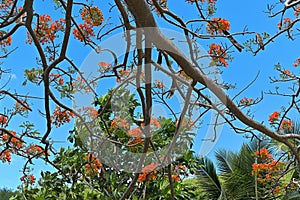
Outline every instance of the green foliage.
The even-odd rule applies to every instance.
[[[24,185],[21,192],[27,197],[34,200],[55,198],[72,200],[79,199],[87,200],[94,199],[120,199],[135,175],[124,170],[129,163],[131,158],[125,155],[129,152],[142,152],[143,147],[143,143],[138,144],[137,148],[132,148],[123,144],[127,144],[133,137],[126,135],[130,126],[138,127],[136,120],[140,116],[136,116],[136,108],[140,105],[135,98],[136,97],[127,90],[123,88],[116,91],[112,89],[106,94],[98,98],[94,103],[99,108],[97,112],[98,116],[94,121],[83,124],[80,120],[76,120],[76,129],[71,131],[68,139],[73,145],[73,147],[61,148],[59,152],[55,156],[52,163],[58,171],[45,171],[41,173],[41,178],[36,185]],[[191,149],[195,133],[187,131],[188,129],[184,128],[185,134],[181,134],[178,138],[180,148],[175,148],[171,155],[173,162],[168,166],[161,165],[156,171],[152,180],[137,182],[134,190],[131,195],[131,199],[169,199],[171,192],[170,183],[168,177],[168,167],[171,167],[171,175],[176,177],[173,181],[175,195],[175,199],[197,199],[199,194],[195,193],[198,186],[188,184],[183,180],[198,169],[198,160],[194,157]],[[92,144],[97,145],[98,140],[92,140],[86,125],[101,137],[105,136],[106,138],[120,142],[115,150],[115,155],[109,155],[111,162],[117,163],[122,170],[112,167],[114,163],[101,162],[101,168],[97,168],[92,175],[87,169],[88,161],[87,156],[91,152],[87,145]],[[161,117],[157,119],[157,126],[151,125],[152,135],[151,140],[155,149],[149,149],[149,153],[160,150],[164,153],[164,147],[170,144],[176,131],[176,122],[170,118],[168,119]],[[110,127],[112,122],[117,116],[127,124],[128,122],[128,127]],[[106,155],[99,152],[98,157],[103,160]],[[23,199],[19,195],[16,199]],[[90,116],[82,116],[86,119]],[[102,149],[105,143],[101,143]],[[114,93],[114,97],[112,99],[112,93]],[[145,140],[142,136],[140,140]],[[119,155],[124,155],[123,159]],[[108,149],[113,147],[107,146]]]
[[[206,158],[202,158],[200,161],[200,168],[199,172],[197,176],[199,179],[199,183],[201,186],[206,195],[205,195],[207,199],[217,199],[221,196],[222,192],[221,183],[216,171],[216,169],[213,163],[213,162]]]
[[[271,184],[258,182],[252,172],[252,165],[255,161],[254,158],[254,154],[258,149],[265,148],[270,149],[270,152],[279,152],[274,147],[275,143],[269,143],[266,141],[261,141],[259,145],[255,140],[247,144],[243,144],[239,152],[236,153],[231,151],[221,150],[216,151],[215,156],[216,156],[217,168],[214,166],[213,162],[206,158],[202,158],[200,161],[200,169],[197,175],[198,184],[200,185],[200,190],[205,194],[203,199],[228,200],[242,200],[255,199],[257,194],[258,199],[297,199],[300,197],[298,192],[296,192],[297,188],[295,184],[291,184],[293,179],[299,180],[298,170],[293,169],[293,167],[288,171],[280,178]],[[278,193],[273,193],[276,187],[278,187]],[[254,188],[256,184],[258,188]]]
[[[19,192],[11,190],[12,189],[3,188],[1,189],[0,190],[0,194],[1,200],[8,200],[12,197],[18,194],[19,194]]]

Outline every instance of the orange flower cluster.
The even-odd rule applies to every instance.
[[[260,158],[265,160],[266,159],[273,159],[272,154],[271,156],[266,148],[263,148],[259,150],[260,151],[255,152],[255,156],[261,157]]]
[[[4,150],[6,151],[0,152],[1,153],[2,153],[0,156],[0,160],[3,162],[9,162],[10,164],[11,160],[11,155],[9,151],[8,150]]]
[[[76,28],[73,29],[73,33],[75,38],[82,42],[85,40],[89,42],[92,40],[89,38],[95,36],[92,26],[86,23],[78,25],[80,29],[80,30]],[[80,31],[81,29],[81,33]]]
[[[28,109],[19,102],[16,102],[14,106],[15,111],[20,113],[21,114],[28,111]],[[22,100],[20,100],[22,103],[28,107],[29,107],[27,102]]]
[[[70,122],[70,117],[74,117],[74,114],[72,112],[65,110],[61,110],[61,108],[60,107],[56,107],[56,109],[54,111],[53,115],[51,116],[52,124],[53,124],[57,127],[59,127],[65,123],[66,123]]]
[[[98,116],[98,112],[95,108],[91,107],[83,107],[83,108],[78,110],[78,112],[85,112],[92,120],[97,118]]]
[[[9,144],[10,147],[12,147],[12,150],[6,150],[2,151],[0,150],[1,155],[0,156],[0,160],[2,160],[2,162],[11,162],[11,153],[17,152],[19,150],[24,147],[24,146],[23,142],[19,140],[16,132],[14,131],[8,131],[11,133],[9,134],[2,132],[2,136],[0,137],[3,143],[5,143]]]
[[[218,44],[212,43],[209,48],[208,54],[209,53],[213,60],[216,64],[216,65],[223,66],[227,67],[228,66],[228,62],[226,60],[226,51]]]
[[[16,137],[13,137],[7,134],[3,134],[2,137],[3,142],[7,142],[10,141],[10,142],[13,146],[14,147],[17,149],[23,148],[24,146],[24,145],[17,137],[17,135],[15,131],[9,131],[11,134],[12,135]]]
[[[283,120],[280,126],[280,129],[285,129],[292,130],[293,124],[291,120]]]
[[[31,144],[26,150],[27,154],[30,155],[45,155],[45,151],[44,150],[41,146],[33,144]]]
[[[60,74],[56,74],[52,73],[50,74],[49,75],[50,81],[53,82],[51,81],[56,81],[60,76]]]
[[[61,76],[58,81],[59,86],[60,85],[63,85],[64,84],[64,80]]]
[[[9,36],[7,38],[0,41],[0,47],[3,48],[4,48],[11,45],[12,43],[12,38],[13,37]],[[0,37],[2,37],[7,33],[5,31],[1,30],[0,31]]]
[[[172,175],[172,179],[178,182],[181,180],[179,175],[175,174],[176,175]]]
[[[152,180],[156,178],[156,173],[157,173],[155,169],[156,169],[158,165],[153,163],[150,164],[146,166],[142,169],[142,174],[140,174],[137,181],[140,182],[142,182],[148,180]]]
[[[282,23],[282,22],[280,22],[277,24],[277,28],[280,29],[282,29],[282,26],[284,27],[283,28],[287,28],[292,22],[290,18],[284,18],[283,21],[283,25]]]
[[[96,84],[95,82],[89,82],[88,84],[88,80],[86,80],[82,79],[80,76],[75,78],[75,82],[73,79],[72,83],[73,91],[72,91],[73,93],[78,92],[84,92],[88,93],[93,91],[92,90],[91,88],[93,88],[97,85]]]
[[[136,151],[139,145],[144,146],[144,140],[141,138],[133,137],[135,138],[131,138],[128,142],[127,144],[130,148],[130,149],[134,151],[135,149]]]
[[[117,129],[118,126],[116,118],[115,120],[114,118],[111,122],[110,128],[115,129]]]
[[[300,58],[297,58],[297,59],[293,64],[294,67],[296,67],[300,66]]]
[[[144,135],[141,130],[140,128],[134,128],[130,130],[126,133],[127,136],[137,138],[142,138]]]
[[[158,80],[153,81],[155,82],[155,86],[159,89],[163,89],[165,86],[162,81]]]
[[[295,10],[294,14],[296,18],[298,18],[300,13],[300,7],[297,7]]]
[[[31,68],[33,69],[25,69],[25,71],[24,72],[27,78],[30,82],[37,83],[42,79],[42,75],[43,71],[42,69]]]
[[[155,118],[151,118],[150,122],[153,126],[157,128],[161,128],[161,126],[157,119]]]
[[[244,105],[245,106],[249,106],[253,101],[253,99],[252,98],[248,98],[244,97],[244,98],[240,100],[240,104]]]
[[[93,29],[94,26],[99,26],[104,20],[101,10],[96,6],[93,7],[85,7],[81,10],[80,14],[82,19],[84,22],[83,24],[79,24],[79,30],[78,28],[74,28],[73,31],[74,37],[80,41],[82,42],[86,40],[88,42],[92,41],[90,37],[94,37],[95,35]]]
[[[108,62],[104,62],[102,61],[97,64],[102,68],[102,69],[104,72],[108,72],[111,66]]]
[[[280,113],[276,111],[274,112],[270,115],[268,120],[270,123],[271,124],[272,124],[279,119],[280,115]]]
[[[36,179],[33,174],[28,175],[24,174],[26,175],[23,175],[20,179],[22,182],[27,183],[33,185],[35,183]]]
[[[120,71],[119,69],[119,72],[120,76],[124,77],[128,77],[132,71],[130,70],[121,69]]]
[[[3,115],[0,115],[0,124],[6,124],[7,122],[7,117]]]
[[[97,157],[91,154],[88,154],[84,159],[88,162],[85,166],[85,168],[84,169],[87,175],[90,176],[96,175],[100,173],[101,171],[102,166],[103,166],[99,159],[95,158]]]
[[[118,116],[114,118],[111,122],[111,128],[113,129],[122,128],[126,130],[129,130],[130,126],[126,119],[122,119]]]
[[[60,31],[64,31],[65,22],[64,19],[61,18],[59,21],[57,20],[53,22],[51,17],[49,15],[45,14],[39,17],[37,28],[36,26],[34,30],[36,32],[36,36],[41,43],[43,44],[47,43],[51,43],[55,40],[54,39],[58,37],[57,34]],[[26,42],[30,44],[34,41],[33,40],[32,38],[28,33],[28,38]]]
[[[257,176],[257,181],[262,184],[265,183],[275,182],[276,179],[281,175],[282,171],[283,164],[279,161],[275,161],[271,155],[269,153],[267,149],[264,148],[257,152],[255,152],[256,159],[258,159],[260,163],[253,163],[252,166],[252,174]]]
[[[194,123],[193,119],[189,118],[184,118],[182,122],[181,123],[181,128],[185,129],[190,130],[193,128],[194,124]],[[176,126],[178,126],[178,121],[179,123],[178,119],[176,122]]]
[[[282,72],[287,75],[292,75],[290,71],[291,70],[283,70]]]
[[[153,117],[151,117],[150,121],[150,125],[152,125],[156,128],[161,128],[161,126],[157,119]],[[145,125],[144,122],[143,124],[142,122],[141,125],[144,129]]]
[[[175,167],[177,168],[184,171],[185,173],[187,169],[185,165],[179,164]]]
[[[92,7],[84,7],[80,13],[82,20],[83,20],[88,24],[92,26],[99,26],[104,20],[101,10],[96,6]]]
[[[206,29],[209,34],[213,35],[217,34],[221,34],[222,36],[223,32],[224,31],[228,31],[230,28],[230,24],[228,20],[220,18],[212,18],[210,22],[208,22]]]

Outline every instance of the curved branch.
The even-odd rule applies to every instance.
[[[182,68],[186,74],[196,81],[207,87],[211,92],[215,94],[218,98],[229,110],[232,113],[242,122],[247,125],[264,134],[274,139],[287,145],[291,150],[296,157],[299,163],[300,162],[300,158],[292,144],[288,142],[286,138],[284,138],[275,132],[269,129],[261,123],[254,120],[250,118],[241,111],[234,103],[228,95],[212,80],[193,66],[189,60],[185,56],[176,46],[161,33],[158,27],[150,10],[145,1],[125,0],[129,10],[133,15],[135,19],[137,24],[142,27],[154,27],[149,29],[145,29],[145,31],[148,31],[152,37],[152,42],[158,47],[162,47],[159,49],[165,49],[168,53]],[[135,9],[138,7],[140,9]]]

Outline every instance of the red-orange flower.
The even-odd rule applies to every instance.
[[[294,14],[296,18],[297,17],[298,18],[300,11],[300,7],[297,7],[295,10]]]
[[[159,89],[163,89],[165,86],[162,81],[158,80],[155,80],[155,86]]]
[[[57,20],[53,22],[51,17],[49,15],[45,14],[40,16],[39,17],[39,18],[37,26],[33,29],[35,30],[37,39],[43,44],[46,43],[51,43],[55,40],[54,39],[58,37],[58,32],[60,31],[64,31],[65,22],[64,19]],[[26,42],[30,44],[33,42],[31,35],[28,32],[28,38]]]
[[[265,148],[263,148],[256,152],[255,153],[255,158],[257,163],[253,163],[252,166],[252,174],[256,176],[257,177],[257,181],[262,184],[269,183],[273,182],[281,176],[283,164],[279,161],[274,160],[272,156],[270,155],[268,150]]]
[[[13,147],[17,149],[19,149],[23,147],[24,147],[24,146],[23,142],[19,139],[18,138],[16,132],[11,130],[10,132],[9,130],[10,134],[11,135],[4,133],[3,133],[2,137],[1,137],[4,143],[5,142],[10,142]]]
[[[227,55],[225,50],[218,44],[212,43],[209,48],[209,51],[208,52],[212,58],[213,61],[218,65],[227,67],[228,66],[228,62],[226,61],[226,57]]]
[[[63,85],[64,84],[64,80],[61,76],[58,82],[60,84],[58,85]]]
[[[179,176],[177,175],[172,175],[172,179],[178,182],[179,181],[181,180]]]
[[[101,172],[101,169],[103,165],[102,164],[98,158],[95,158],[97,157],[91,154],[88,154],[84,159],[88,162],[85,166],[85,171],[87,175],[91,176],[96,175]]]
[[[7,117],[3,115],[0,115],[0,124],[6,124],[7,122]]]
[[[16,102],[14,106],[16,112],[23,113],[28,111],[28,107],[27,109],[25,106],[29,107],[27,102],[22,100],[20,100]],[[23,103],[20,103],[21,102]]]
[[[253,100],[252,98],[248,98],[244,97],[244,98],[240,100],[240,103],[245,106],[247,106],[251,104]]]
[[[271,155],[270,155],[268,150],[265,148],[260,149],[259,151],[255,152],[255,155],[261,157],[259,158],[265,159],[270,158],[268,159],[273,159]]]
[[[88,107],[83,107],[83,108],[79,110],[79,112],[86,116],[86,115],[91,119],[93,120],[97,118],[98,116],[98,109],[97,111],[94,107],[90,106]]]
[[[73,29],[73,33],[75,38],[82,42],[86,40],[88,42],[92,41],[91,40],[91,37],[95,36],[92,26],[93,25],[87,24],[89,23],[86,23],[78,25],[79,27],[79,29],[75,28]]]
[[[138,178],[137,182],[142,182],[146,180],[147,174],[140,174]]]
[[[70,118],[75,116],[74,115],[72,112],[71,112],[67,110],[63,110],[59,107],[56,107],[54,111],[52,117],[51,115],[52,124],[53,124],[57,127],[59,127],[65,123],[66,123],[70,122]]]
[[[7,150],[5,150],[5,152],[4,150],[0,156],[0,160],[2,160],[2,162],[9,162],[10,164],[11,160],[11,155],[9,151]]]
[[[102,13],[97,6],[93,6],[95,7],[84,7],[80,13],[82,20],[83,20],[88,24],[92,26],[98,26],[104,21]]]
[[[144,173],[149,173],[155,170],[155,169],[158,165],[154,163],[152,163],[148,165],[143,168],[142,171]]]
[[[293,64],[294,67],[296,67],[300,66],[300,58],[297,58],[295,62]]]
[[[116,129],[117,127],[117,123],[116,119],[114,119],[111,121],[111,125],[109,126],[113,129]]]
[[[287,28],[292,22],[290,18],[285,18],[284,17],[283,22],[284,23],[280,22],[277,24],[278,29],[282,29],[282,27],[283,25],[283,28]]]
[[[130,137],[139,138],[143,137],[143,134],[140,128],[134,128],[130,130],[125,134]]]
[[[158,165],[153,163],[150,164],[146,166],[142,169],[142,174],[140,174],[138,178],[138,182],[141,182],[147,180],[145,179],[150,180],[156,179],[155,178],[156,176],[156,172],[155,168],[156,169]]]
[[[185,172],[187,169],[185,165],[179,164],[178,163],[177,168],[183,170]]]
[[[40,146],[35,144],[31,144],[26,150],[27,154],[30,155],[45,155],[45,153],[44,149]],[[46,153],[49,155],[49,152]]]
[[[214,35],[218,33],[221,34],[223,34],[223,31],[228,31],[230,28],[230,24],[228,20],[220,18],[214,18],[209,22],[208,23],[206,29],[209,34]]]
[[[122,128],[126,130],[128,130],[130,128],[130,124],[128,123],[126,119],[122,119],[122,118],[118,116],[114,118],[111,122],[111,128],[114,129],[118,128]]]
[[[161,128],[161,126],[157,119],[155,118],[151,118],[150,124],[151,123],[152,124],[157,128]]]
[[[287,129],[291,130],[293,126],[293,124],[291,120],[283,120],[280,126],[280,129]]]
[[[292,75],[291,74],[290,70],[283,70],[283,73],[288,75]]]
[[[276,111],[272,113],[269,117],[268,121],[272,124],[279,119],[280,115],[280,113]]]
[[[36,179],[34,176],[35,175],[29,174],[31,175],[25,175],[27,174],[23,175],[20,179],[22,182],[31,184],[32,185],[35,183]]]
[[[7,38],[0,41],[0,47],[3,48],[4,48],[11,45],[12,41],[12,37],[10,36],[7,37]],[[5,36],[6,32],[2,30],[0,30],[0,37],[1,37]]]

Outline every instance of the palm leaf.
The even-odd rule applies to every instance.
[[[222,175],[223,176],[227,176],[227,177],[231,175],[233,169],[232,168],[231,164],[234,154],[233,156],[232,152],[229,152],[223,149],[219,150],[218,149],[215,153],[215,155],[217,162],[218,170]]]
[[[217,200],[221,195],[222,191],[221,184],[217,174],[216,169],[212,161],[206,158],[202,158],[201,160],[200,158],[200,167],[199,174],[197,177],[197,178],[202,189],[206,194],[208,198],[209,199],[213,200]]]

